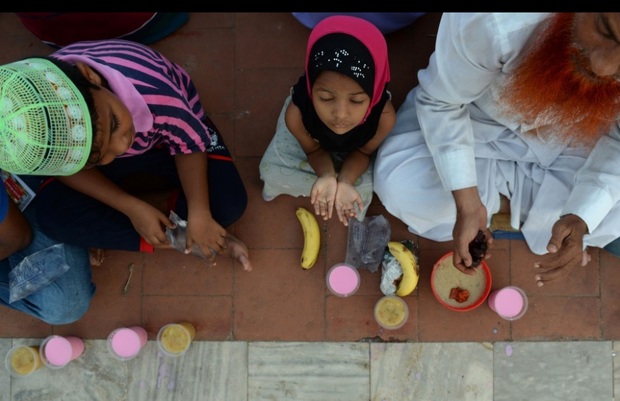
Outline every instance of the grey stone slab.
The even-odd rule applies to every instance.
[[[613,351],[612,355],[613,359],[613,380],[614,396],[614,400],[620,400],[620,342],[613,342]]]
[[[493,401],[493,354],[492,345],[488,343],[373,343],[371,347],[371,401],[411,400],[474,401]]]
[[[369,400],[369,344],[363,343],[303,343],[295,342],[279,343],[257,342],[248,344],[248,373],[248,401],[324,401],[328,400],[349,401]]]
[[[352,401],[440,400],[477,401],[600,401],[613,400],[616,393],[620,392],[620,343],[595,341],[559,342],[433,343],[343,343],[195,342],[186,355],[176,359],[163,356],[158,352],[155,342],[149,341],[138,357],[129,361],[119,361],[109,355],[104,340],[87,340],[84,355],[59,370],[44,368],[27,378],[11,378],[3,367],[0,376],[0,401],[34,401],[47,400],[80,401],[164,401],[173,400],[280,401],[323,401],[327,400]],[[3,359],[12,345],[22,344],[40,345],[41,339],[0,339],[0,353]]]
[[[544,342],[494,343],[494,401],[580,401],[589,400],[598,401],[613,400],[613,392],[612,362],[613,356],[612,343],[603,341],[596,342],[578,341],[574,342]]]
[[[128,400],[137,401],[170,401],[174,400],[193,401],[217,400],[228,401],[247,401],[247,342],[193,342],[187,353],[177,358],[167,356],[159,352],[155,342],[149,341],[141,353],[139,360],[132,360],[131,373],[129,377],[128,392]]]
[[[12,339],[8,338],[0,338],[0,353],[2,365],[0,369],[0,401],[10,401],[10,376],[4,366],[4,360],[6,355],[10,348],[12,343]]]
[[[0,391],[0,401],[31,401],[52,400],[75,401],[164,401],[169,400],[198,401],[210,400],[247,401],[247,342],[194,342],[186,354],[176,359],[160,354],[155,341],[149,341],[136,358],[126,361],[121,361],[114,358],[109,354],[105,340],[86,340],[84,354],[61,369],[43,368],[26,378],[11,378],[7,373],[0,377],[0,389],[11,389],[11,391]],[[10,348],[11,340],[0,341],[0,349],[4,356]],[[39,345],[41,340],[14,340],[13,343]]]

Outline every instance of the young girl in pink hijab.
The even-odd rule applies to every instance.
[[[340,221],[346,226],[351,216],[363,221],[373,195],[372,166],[377,149],[394,125],[395,113],[387,87],[390,77],[387,47],[383,34],[372,23],[360,18],[349,16],[332,16],[321,21],[310,34],[306,52],[305,73],[293,87],[286,100],[277,124],[276,133],[260,163],[261,178],[264,182],[263,197],[267,202],[284,193],[293,196],[309,196],[315,212],[326,220],[332,217],[334,207]]]

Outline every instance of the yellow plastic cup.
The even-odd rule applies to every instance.
[[[32,346],[18,345],[10,349],[5,358],[5,367],[12,377],[27,377],[39,369],[44,366],[39,353],[39,346]]]
[[[177,357],[186,353],[195,337],[196,331],[194,325],[189,322],[181,322],[164,325],[158,332],[157,341],[158,347],[162,353],[168,356]]]

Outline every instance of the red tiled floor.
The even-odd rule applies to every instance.
[[[244,216],[229,229],[249,246],[255,270],[247,273],[229,259],[218,260],[217,266],[208,267],[198,259],[172,250],[147,254],[107,251],[104,266],[92,268],[97,291],[87,315],[75,324],[52,327],[20,313],[4,308],[0,316],[0,337],[43,337],[52,332],[79,335],[85,338],[104,338],[117,326],[139,324],[146,327],[152,340],[161,325],[174,320],[190,320],[197,325],[197,338],[203,340],[332,341],[384,340],[389,341],[424,341],[587,340],[620,339],[620,292],[615,283],[620,261],[603,251],[592,250],[593,260],[586,268],[574,271],[568,279],[539,288],[535,286],[533,262],[537,259],[521,241],[496,240],[492,259],[488,261],[493,275],[493,289],[511,284],[521,286],[529,296],[529,311],[523,318],[514,322],[503,321],[485,305],[466,313],[447,310],[436,302],[429,285],[430,271],[435,261],[450,250],[450,244],[417,239],[375,199],[367,215],[383,214],[389,219],[393,240],[413,239],[418,245],[422,272],[419,286],[406,300],[410,309],[410,319],[403,328],[391,332],[380,329],[373,319],[373,304],[381,297],[379,272],[361,271],[362,283],[358,292],[348,299],[330,295],[325,284],[325,273],[331,265],[343,261],[346,254],[347,229],[335,220],[320,223],[323,235],[321,258],[311,270],[304,270],[298,265],[304,238],[294,212],[299,205],[309,207],[308,199],[282,196],[269,203],[262,200],[258,164],[273,135],[277,118],[290,88],[302,71],[308,30],[287,13],[193,13],[187,26],[153,46],[186,68],[194,78],[206,109],[221,131],[234,156],[248,191],[250,202]],[[399,106],[415,83],[417,70],[425,66],[432,50],[439,14],[428,14],[408,27],[387,36],[392,74],[391,90],[395,106]],[[13,14],[0,14],[1,64],[26,56],[48,54],[53,51],[23,28]],[[127,294],[122,294],[132,262],[135,268]]]

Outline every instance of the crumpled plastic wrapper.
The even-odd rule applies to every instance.
[[[391,228],[388,220],[382,215],[367,217],[361,222],[354,218],[350,219],[348,229],[348,235],[347,250],[345,259],[345,263],[349,264],[359,269],[366,269],[372,272],[378,271],[379,266],[382,261],[385,248],[389,241],[391,233]]]
[[[186,234],[187,222],[179,217],[174,211],[170,211],[169,219],[177,226],[174,229],[166,228],[165,233],[173,248],[185,254],[186,242]],[[198,257],[202,259],[210,266],[214,263],[213,259],[217,254],[215,251],[211,250],[212,254],[209,258],[203,253],[198,245],[194,244],[192,247],[190,254]]]
[[[382,267],[382,273],[380,285],[380,289],[384,295],[396,295],[397,287],[395,281],[400,279],[403,274],[402,268],[400,264],[397,260],[391,253],[386,246],[383,256]],[[409,240],[401,241],[413,254],[416,261],[419,261],[418,256],[419,253],[416,244]]]
[[[389,251],[386,249],[384,253],[382,265],[382,272],[380,285],[380,289],[384,295],[393,295],[396,293],[397,287],[394,282],[402,276],[403,272],[400,264]]]
[[[64,244],[56,244],[25,257],[18,265],[9,272],[9,303],[13,303],[38,291],[50,284],[69,270],[70,266],[67,264],[65,255]]]

